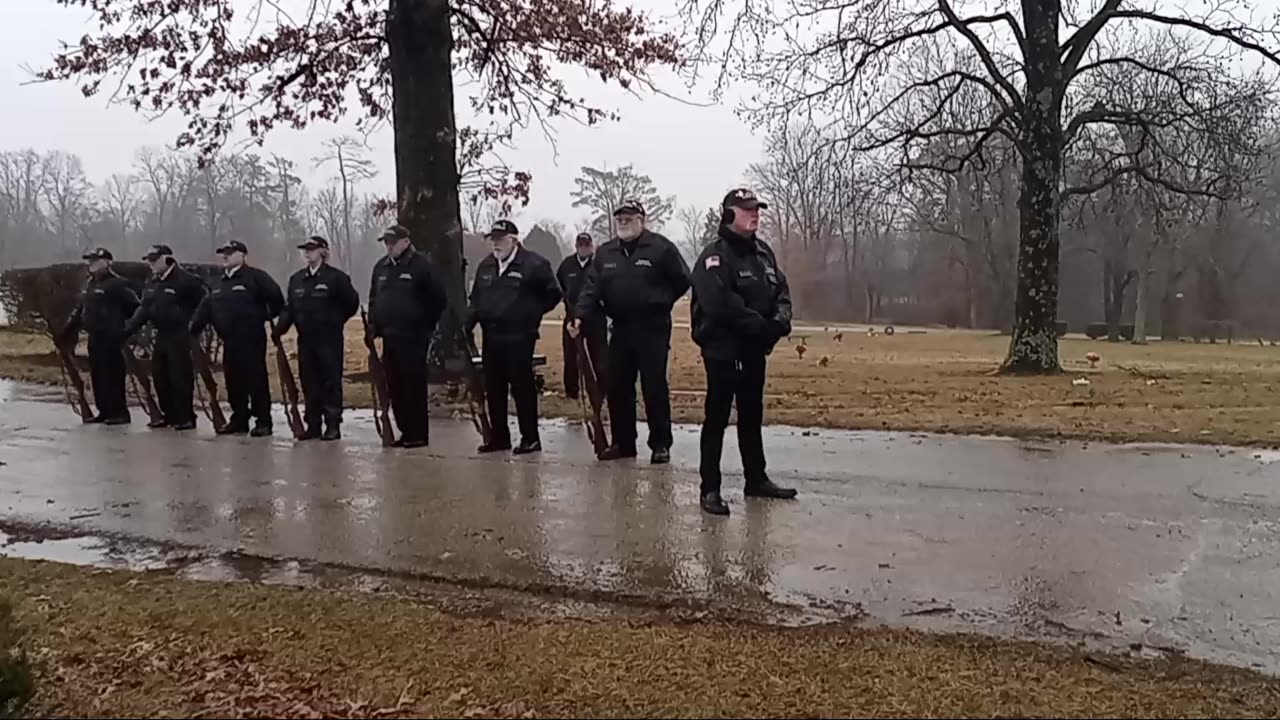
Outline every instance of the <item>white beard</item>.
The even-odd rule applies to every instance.
[[[619,228],[618,233],[618,237],[622,240],[632,240],[638,237],[643,228],[641,227],[630,226],[624,229]]]
[[[497,260],[502,261],[507,259],[511,255],[514,250],[514,246],[504,251],[496,249],[493,252],[493,254]]]

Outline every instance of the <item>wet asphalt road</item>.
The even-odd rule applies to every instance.
[[[769,427],[765,438],[774,480],[800,490],[798,502],[744,501],[732,431],[726,443],[726,494],[734,512],[729,519],[704,516],[697,507],[696,428],[677,428],[672,466],[652,467],[646,461],[597,464],[580,426],[544,420],[541,457],[475,456],[476,434],[466,421],[434,421],[431,448],[411,451],[381,450],[367,415],[349,413],[343,442],[294,444],[280,418],[274,439],[215,438],[206,423],[194,433],[80,425],[65,405],[37,401],[0,385],[0,518],[262,556],[295,559],[504,588],[569,591],[658,602],[709,601],[731,606],[793,606],[823,618],[860,615],[897,625],[1021,636],[1095,639],[1103,644],[1172,650],[1276,672],[1280,666],[1270,649],[1280,643],[1280,452],[1231,449],[1107,445]]]

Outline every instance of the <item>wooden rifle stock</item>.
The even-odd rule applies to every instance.
[[[380,358],[375,341],[369,324],[366,310],[362,307],[360,311],[363,328],[364,343],[368,351],[368,366],[373,397],[375,426],[384,447],[391,447],[395,441],[389,413],[389,405],[390,393],[385,370]]]
[[[300,439],[305,435],[305,427],[299,411],[299,389],[287,355],[279,337],[274,321],[268,320],[271,338],[276,350],[277,369],[281,385],[287,421],[295,440]]]
[[[578,363],[579,379],[582,388],[579,396],[584,399],[584,413],[587,409],[585,403],[589,402],[590,411],[585,413],[589,438],[598,457],[610,446],[602,417],[604,400],[597,375],[585,340],[585,333],[580,333],[574,340]]]
[[[153,423],[163,420],[163,415],[154,397],[150,382],[144,370],[139,364],[139,360],[135,354],[131,343],[127,342],[122,349],[126,369],[130,379],[132,388],[136,397]]]
[[[474,425],[481,436],[483,444],[488,445],[493,442],[493,427],[488,412],[485,385],[483,373],[479,371],[476,364],[480,354],[471,335],[467,330],[464,322],[458,317],[458,327],[467,357],[466,366],[468,370],[467,392],[469,408]]]
[[[207,403],[201,398],[206,413],[216,431],[223,429],[227,423],[218,399],[216,383],[209,358],[197,337],[191,336],[190,341],[190,350],[194,365],[204,384],[209,397]]]
[[[68,403],[81,419],[86,422],[93,418],[93,411],[88,402],[84,382],[74,361],[74,344],[69,346],[54,344],[62,365],[64,385]],[[76,397],[73,402],[71,395],[73,389]]]

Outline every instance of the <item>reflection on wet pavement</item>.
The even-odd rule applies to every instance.
[[[599,464],[579,426],[547,422],[541,458],[474,457],[475,432],[463,421],[436,421],[431,449],[384,452],[365,416],[351,415],[344,442],[295,444],[281,434],[271,440],[214,438],[206,426],[194,434],[82,426],[69,410],[56,404],[10,399],[0,409],[0,513],[9,523],[48,524],[65,534],[136,538],[167,544],[151,561],[171,565],[180,546],[183,571],[194,577],[304,583],[322,569],[342,568],[366,578],[412,577],[427,582],[684,608],[795,609],[816,619],[860,617],[915,627],[1103,641],[1193,654],[1276,671],[1270,649],[1280,638],[1271,600],[1278,595],[1277,457],[1263,452],[1150,445],[1126,446],[770,428],[766,437],[774,479],[801,490],[795,503],[743,502],[733,444],[725,450],[731,518],[708,518],[696,507],[696,428],[678,428],[673,465],[655,468],[643,461]],[[79,540],[45,540],[43,551],[70,562],[93,550]],[[37,556],[20,535],[8,554]]]

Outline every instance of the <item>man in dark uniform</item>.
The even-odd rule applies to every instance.
[[[542,317],[560,302],[562,294],[547,258],[518,244],[518,228],[510,220],[499,220],[493,224],[487,236],[493,244],[493,252],[482,260],[477,268],[469,300],[466,331],[470,333],[479,323],[483,338],[482,361],[488,410],[493,427],[493,437],[478,449],[484,453],[512,449],[507,414],[508,390],[515,402],[522,442],[512,452],[519,454],[539,452],[541,447],[538,429],[538,399],[532,360]]]
[[[211,321],[223,343],[222,362],[227,394],[232,413],[226,426],[218,430],[218,434],[229,435],[250,433],[249,418],[254,417],[253,437],[269,436],[272,432],[271,397],[266,362],[267,338],[264,323],[276,317],[285,305],[280,287],[266,271],[247,265],[247,248],[243,242],[232,240],[216,250],[223,257],[224,271],[198,308],[190,324],[190,335],[198,336]]]
[[[392,444],[397,447],[416,448],[428,445],[428,413],[427,358],[431,337],[447,303],[445,288],[435,277],[428,258],[414,249],[407,228],[394,224],[380,236],[388,253],[374,265],[369,301],[370,330],[374,337],[383,337],[383,359],[392,408],[402,436]]]
[[[556,273],[557,280],[564,294],[565,324],[562,334],[565,392],[568,398],[577,399],[580,385],[576,342],[570,331],[576,307],[588,268],[594,254],[593,237],[588,233],[580,233],[575,240],[576,252],[562,261]],[[607,387],[605,371],[605,350],[607,342],[607,323],[603,313],[596,313],[582,328],[587,353],[596,373],[601,388]]]
[[[642,388],[649,431],[648,443],[652,452],[651,461],[656,464],[669,462],[672,439],[670,402],[667,371],[672,326],[671,307],[689,289],[689,268],[677,248],[665,237],[644,228],[645,209],[637,200],[625,201],[614,213],[619,236],[601,246],[590,265],[575,311],[572,332],[579,333],[602,312],[613,321],[608,350],[609,406],[614,443],[599,456],[605,460],[636,457],[636,428],[635,381],[638,373]]]
[[[766,474],[762,430],[766,358],[779,340],[791,332],[792,307],[787,282],[769,245],[757,237],[760,210],[768,208],[748,189],[731,191],[723,200],[718,239],[705,248],[693,268],[692,335],[702,352],[707,381],[705,414],[700,443],[701,508],[709,514],[728,515],[730,510],[721,497],[720,463],[724,433],[733,403],[737,402],[739,443],[744,472],[746,497],[793,499],[797,491],[775,485]]]
[[[307,266],[294,274],[289,280],[285,307],[276,326],[277,335],[282,336],[294,325],[298,331],[298,360],[300,380],[304,397],[306,428],[301,440],[320,438],[327,441],[339,439],[343,405],[344,325],[359,309],[359,297],[346,273],[328,264],[329,244],[322,236],[313,236],[298,246],[303,252]],[[323,435],[320,429],[323,420]]]
[[[140,306],[126,326],[125,337],[131,336],[149,322],[155,331],[152,355],[152,375],[163,419],[149,423],[150,428],[171,427],[177,430],[190,430],[196,428],[196,418],[193,405],[194,375],[191,353],[189,328],[191,319],[206,293],[206,288],[199,278],[182,269],[172,256],[174,252],[166,245],[153,245],[144,257],[151,267],[152,275],[145,284]]]
[[[128,281],[115,273],[111,267],[113,254],[105,248],[98,248],[82,256],[88,262],[89,282],[79,303],[73,311],[58,338],[58,345],[73,345],[82,327],[88,335],[88,350],[92,391],[98,414],[85,422],[112,425],[128,424],[131,420],[126,398],[126,367],[124,357],[125,325],[139,307],[139,299]]]

